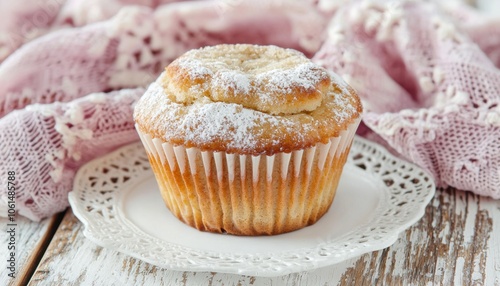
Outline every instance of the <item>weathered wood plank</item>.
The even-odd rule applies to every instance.
[[[444,285],[454,284],[459,285],[500,285],[500,201],[483,198],[459,191],[448,190],[438,192],[426,210],[424,218],[400,236],[399,240],[390,248],[361,256],[336,265],[311,271],[270,278],[241,276],[218,273],[181,272],[162,269],[120,253],[99,247],[84,237],[82,232],[83,227],[71,211],[67,212],[46,253],[31,280],[29,285],[45,285],[49,284],[70,285],[78,284],[86,285],[273,285],[420,285],[430,283]]]
[[[1,240],[2,244],[1,249],[0,266],[1,272],[0,281],[0,285],[26,285],[39,262],[62,217],[61,215],[56,215],[51,218],[38,222],[31,221],[23,217],[17,216],[16,219],[15,233],[16,271],[15,279],[6,275],[11,271],[7,270],[8,264],[7,260],[11,251],[7,248],[10,237],[7,231],[8,220],[5,218],[0,218],[0,225],[2,225]]]
[[[120,253],[99,247],[84,237],[82,232],[83,227],[71,211],[68,211],[30,282],[30,285],[161,285],[218,285],[222,284],[227,285],[301,285],[305,283],[316,285],[329,283],[333,279],[338,281],[342,273],[329,267],[313,271],[272,278],[253,277],[220,273],[188,272],[171,271],[166,269],[162,269]],[[352,265],[352,261],[346,265]]]
[[[362,256],[356,263],[354,267],[347,269],[342,278],[342,284],[349,285],[407,285],[411,284],[426,285],[500,285],[500,201],[479,197],[466,192],[452,190],[442,191],[438,190],[436,196],[427,208],[424,218],[411,228],[392,246],[385,250]]]

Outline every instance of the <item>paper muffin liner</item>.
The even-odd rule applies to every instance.
[[[263,155],[258,156],[231,154],[224,152],[201,151],[197,148],[187,148],[183,146],[176,146],[142,132],[136,127],[147,154],[164,200],[167,206],[175,216],[185,223],[203,231],[244,235],[269,235],[283,233],[299,229],[316,222],[329,208],[334,198],[339,180],[360,120],[359,118],[337,137],[331,138],[327,144],[320,143],[310,148],[288,153],[277,153],[271,156]]]

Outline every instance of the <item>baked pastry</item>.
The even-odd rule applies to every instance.
[[[185,223],[203,231],[241,235],[271,235],[293,231],[314,223],[328,210],[333,200],[342,170],[361,116],[361,103],[355,92],[336,75],[313,63],[299,52],[274,46],[262,46],[241,44],[212,46],[190,51],[172,62],[146,92],[135,106],[134,117],[137,130],[145,147],[165,203],[174,215]]]

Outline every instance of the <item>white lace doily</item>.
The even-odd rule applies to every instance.
[[[330,210],[316,224],[294,232],[276,236],[254,237],[241,237],[200,232],[180,222],[164,207],[144,150],[140,143],[129,145],[101,158],[95,160],[82,167],[76,177],[73,191],[69,195],[69,200],[75,214],[85,226],[84,235],[100,246],[122,252],[155,265],[174,270],[223,272],[259,276],[275,276],[314,269],[332,264],[389,246],[395,242],[399,234],[422,217],[426,206],[434,195],[435,185],[430,176],[414,165],[396,158],[381,147],[356,136],[340,183],[338,193]]]

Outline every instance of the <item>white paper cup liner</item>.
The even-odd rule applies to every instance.
[[[271,156],[263,155],[258,156],[231,154],[221,152],[203,151],[197,148],[187,148],[183,146],[176,146],[142,132],[136,127],[147,153],[165,203],[174,215],[187,224],[204,231],[242,235],[271,235],[292,231],[314,223],[327,211],[333,200],[339,179],[360,120],[359,118],[337,137],[331,138],[327,144],[320,143],[310,148],[286,153],[277,153]]]

